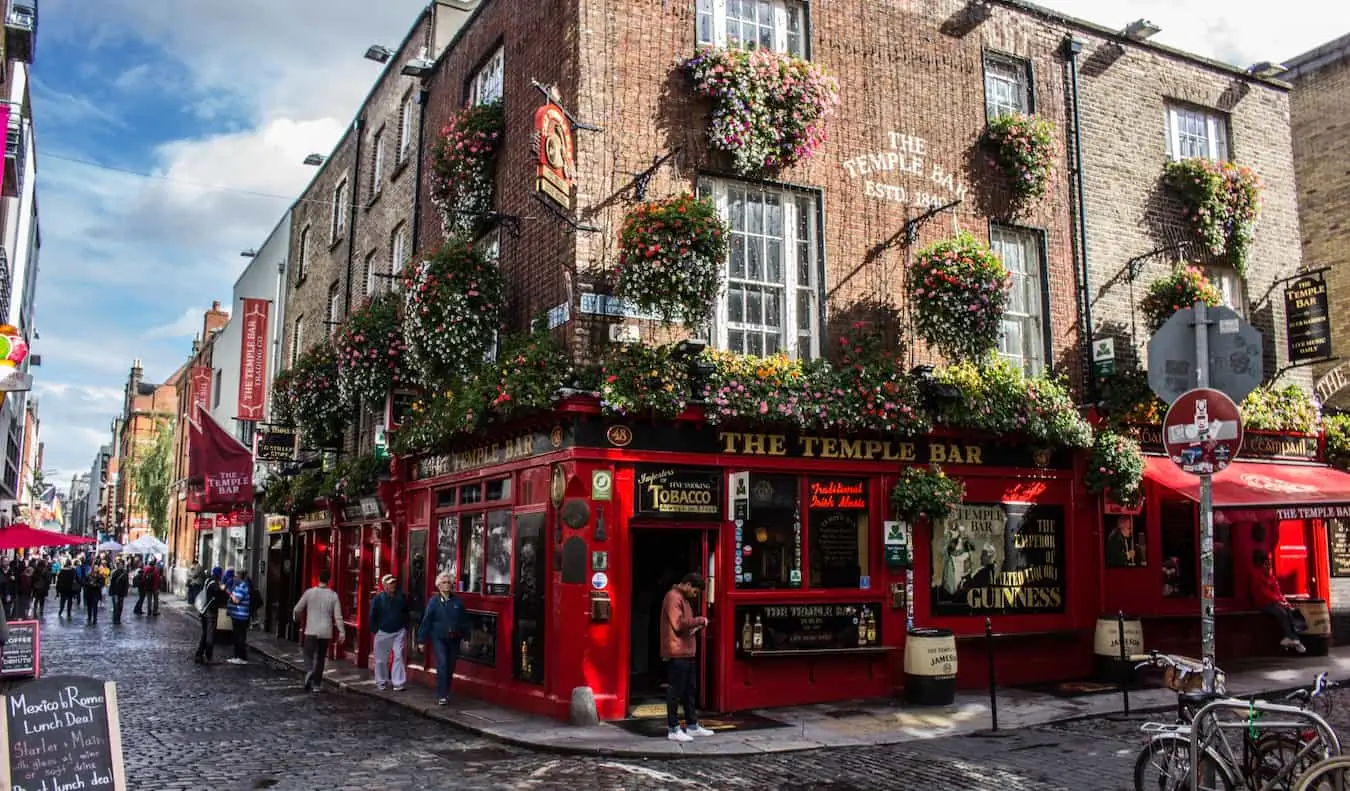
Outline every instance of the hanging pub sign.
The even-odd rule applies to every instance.
[[[1342,519],[1331,519],[1326,522],[1328,533],[1329,559],[1330,573],[1332,577],[1339,578],[1350,577],[1350,520]]]
[[[951,515],[933,526],[931,596],[933,616],[1063,613],[1066,601],[1064,585],[1066,564],[1064,548],[1065,512],[1063,506],[1022,503],[968,503],[957,506]]]
[[[720,519],[722,514],[722,499],[721,492],[722,470],[715,468],[697,468],[660,465],[638,465],[634,481],[637,516],[669,518],[691,518]]]
[[[1289,359],[1291,363],[1326,359],[1332,355],[1332,348],[1327,285],[1323,272],[1302,275],[1286,286],[1284,297],[1286,329]]]
[[[560,107],[551,101],[538,109],[535,116],[534,137],[538,157],[537,166],[537,191],[567,211],[573,207],[571,197],[573,177],[574,141],[571,123]]]
[[[255,445],[254,452],[256,460],[260,462],[286,462],[293,461],[296,455],[297,435],[294,429],[277,427],[260,430],[255,435]]]

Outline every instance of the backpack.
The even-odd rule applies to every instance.
[[[249,609],[251,614],[255,613],[259,610],[263,608],[264,602],[263,596],[258,588],[251,585],[249,593],[250,597]]]
[[[207,611],[212,599],[211,595],[213,583],[208,583],[198,594],[195,599],[193,604],[200,615],[205,615]]]

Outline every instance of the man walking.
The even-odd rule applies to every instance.
[[[339,641],[345,640],[345,629],[341,615],[340,602],[336,593],[328,587],[331,576],[329,569],[324,569],[319,572],[318,585],[305,591],[293,609],[293,617],[304,624],[303,652],[308,666],[304,685],[305,691],[320,692],[329,645],[335,633]]]
[[[75,566],[69,561],[62,564],[57,574],[55,586],[59,601],[58,618],[64,616],[73,618],[73,610],[77,593],[77,578]]]
[[[454,579],[449,573],[440,573],[436,579],[438,594],[429,602],[418,630],[419,643],[431,643],[436,660],[438,705],[447,705],[450,687],[463,636],[467,628],[463,602],[453,592]]]
[[[200,642],[194,660],[198,664],[209,664],[212,660],[218,614],[220,608],[228,603],[228,595],[219,582],[223,571],[216,566],[204,584],[205,606],[199,611],[201,630]]]
[[[157,590],[156,567],[152,564],[144,564],[138,570],[136,581],[136,586],[138,590],[138,599],[133,611],[135,615],[153,614],[153,591]],[[147,600],[149,600],[150,608],[146,610]]]
[[[187,601],[190,603],[195,603],[197,596],[203,588],[206,582],[207,576],[206,570],[202,567],[197,558],[194,558],[186,576],[187,594]]]
[[[121,623],[122,615],[125,599],[129,591],[129,575],[125,567],[125,563],[122,559],[118,559],[109,580],[108,590],[112,603],[112,622],[115,626]]]
[[[101,603],[105,578],[102,567],[95,565],[89,568],[84,577],[83,586],[84,603],[86,610],[86,625],[97,625],[98,614]]]
[[[406,684],[406,669],[404,655],[406,632],[410,622],[408,599],[397,588],[397,577],[386,574],[382,579],[383,590],[372,600],[370,622],[375,630],[374,643],[374,668],[377,689],[384,690],[392,679],[393,691],[403,691]]]
[[[703,578],[698,573],[687,573],[666,595],[662,605],[660,628],[660,650],[667,669],[667,710],[668,740],[678,742],[689,742],[696,736],[712,736],[713,732],[700,726],[696,709],[696,687],[698,672],[695,659],[697,652],[696,633],[708,625],[707,617],[695,616],[691,603],[703,588]],[[684,710],[685,728],[681,729],[677,714],[680,704]]]

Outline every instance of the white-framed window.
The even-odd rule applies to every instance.
[[[1046,339],[1044,309],[1044,278],[1045,268],[1041,235],[1034,230],[995,225],[990,230],[991,250],[1000,257],[1012,277],[1008,306],[1004,316],[998,346],[999,357],[1018,367],[1028,376],[1034,376],[1044,371],[1046,355]]]
[[[391,234],[391,273],[397,277],[392,282],[394,291],[401,290],[401,278],[408,254],[407,235],[406,224],[400,223]]]
[[[1226,117],[1220,113],[1192,106],[1172,104],[1167,106],[1165,116],[1167,155],[1174,160],[1201,157],[1216,161],[1228,160],[1228,131]]]
[[[732,47],[747,49],[766,49],[799,57],[807,57],[806,36],[806,0],[697,0],[697,43],[701,45]]]
[[[348,183],[344,178],[334,189],[333,195],[331,225],[332,230],[330,242],[335,242],[339,239],[339,235],[345,230],[349,206]]]
[[[342,298],[339,283],[335,282],[330,287],[328,297],[328,316],[327,321],[329,334],[334,335],[338,332],[340,323],[342,316]]]
[[[699,181],[699,196],[712,199],[730,228],[728,259],[710,337],[717,347],[745,354],[764,355],[784,352],[796,358],[814,358],[820,354],[820,316],[819,197],[813,194],[734,181],[704,179]]]
[[[223,388],[223,369],[216,369],[214,372],[214,384],[212,396],[212,409],[218,409],[221,401],[221,391]]]
[[[290,366],[294,366],[303,349],[304,339],[304,321],[303,316],[298,316],[294,322],[294,328],[291,348],[290,353]]]
[[[471,78],[469,88],[469,104],[473,105],[484,104],[502,99],[504,87],[504,47],[499,47],[482,65]]]
[[[372,141],[372,158],[370,195],[372,199],[379,194],[383,186],[385,150],[384,139],[384,129],[382,126],[374,135]]]
[[[1003,115],[1015,113],[1030,113],[1031,107],[1030,68],[1025,60],[994,53],[986,53],[984,59],[984,81],[987,118],[993,119]]]
[[[379,269],[378,250],[372,250],[365,258],[364,266],[365,272],[363,296],[372,296],[385,290],[382,286],[383,278],[379,277]]]
[[[413,140],[413,133],[415,122],[414,97],[411,90],[403,99],[400,109],[399,124],[399,136],[397,156],[397,162],[401,164],[408,159]]]
[[[1221,294],[1225,305],[1231,308],[1240,315],[1245,317],[1247,313],[1246,284],[1233,267],[1224,265],[1209,265],[1204,267],[1204,274]]]
[[[500,228],[496,227],[485,233],[475,243],[475,248],[489,261],[495,264],[499,263],[500,254],[501,234]],[[495,362],[499,351],[499,331],[494,331],[492,339],[484,354],[484,362]]]
[[[307,225],[300,230],[298,245],[298,263],[296,271],[296,283],[298,284],[306,278],[309,266],[309,247],[310,227]]]

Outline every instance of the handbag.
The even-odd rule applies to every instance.
[[[205,588],[199,592],[194,600],[194,606],[200,615],[205,615],[208,607],[208,593]]]

